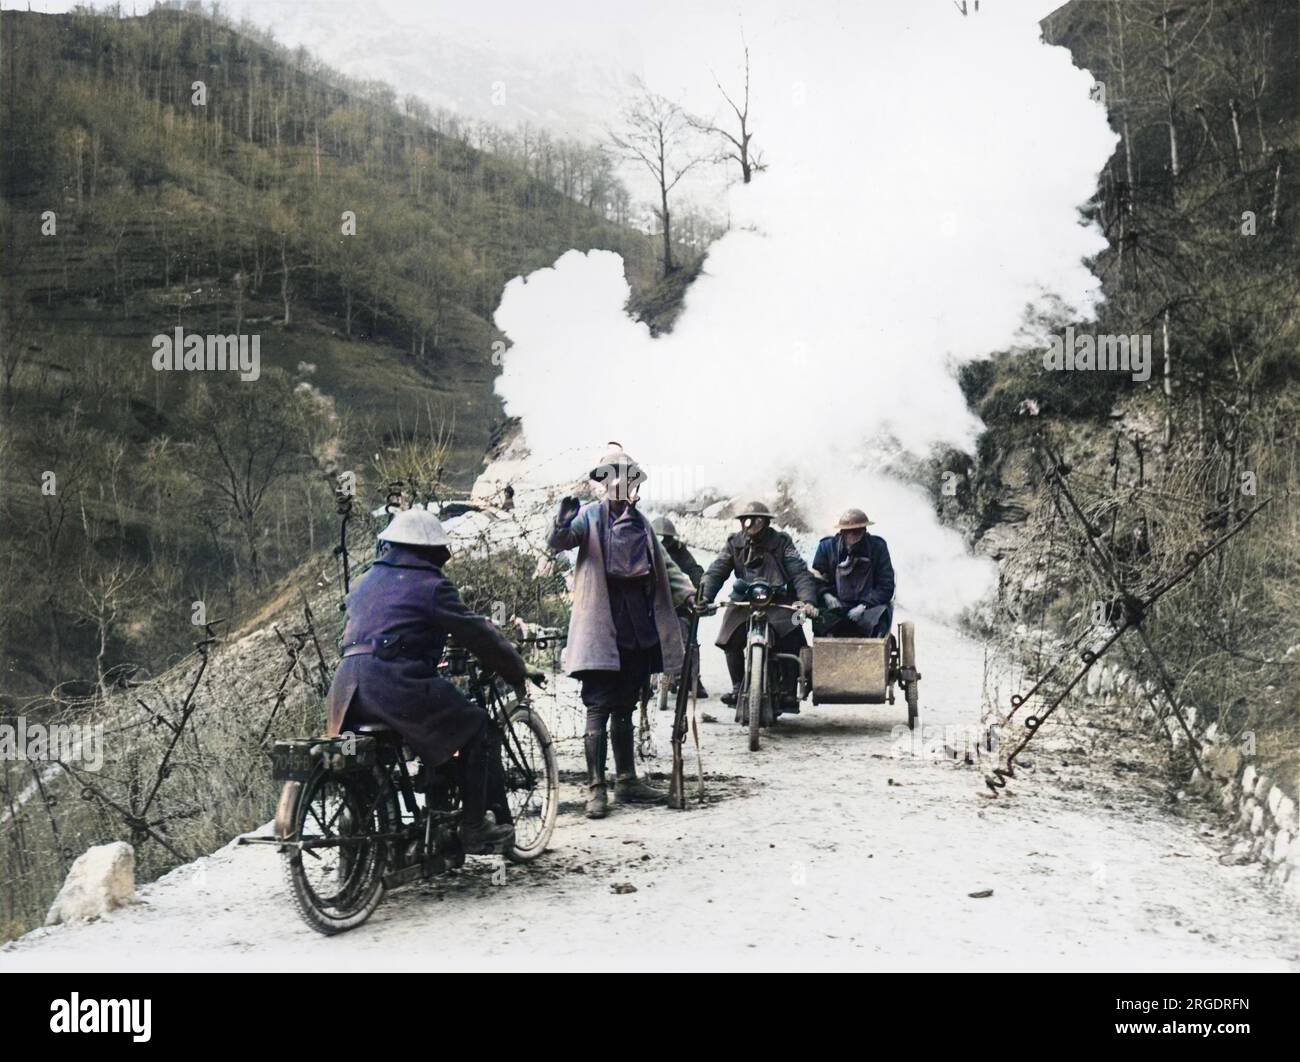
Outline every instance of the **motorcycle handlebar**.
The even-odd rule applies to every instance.
[[[746,608],[751,608],[757,603],[748,601],[735,601],[730,600],[721,603],[713,602],[706,604],[696,604],[695,611],[700,615],[710,615],[722,608],[727,606]],[[765,607],[784,609],[791,611],[800,612],[805,611],[801,605],[791,605],[775,602],[768,602]]]

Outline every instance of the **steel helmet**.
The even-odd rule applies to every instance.
[[[744,519],[750,517],[763,517],[770,520],[774,515],[767,505],[760,501],[751,501],[740,512],[736,514],[736,519]]]
[[[589,474],[589,478],[598,481],[603,481],[611,470],[620,466],[626,467],[628,480],[641,483],[646,477],[644,472],[635,460],[625,451],[620,443],[611,440]]]
[[[449,538],[439,519],[424,508],[412,508],[397,513],[388,525],[378,536],[379,540],[391,543],[430,547],[451,545]]]
[[[640,486],[647,478],[644,471],[629,454],[624,451],[619,443],[612,441],[589,475],[589,479],[603,486],[609,499],[630,501],[636,498]]]
[[[676,529],[672,522],[666,518],[662,517],[655,517],[650,524],[652,529],[660,538],[669,537],[676,537]]]
[[[844,530],[863,529],[873,525],[863,510],[856,508],[849,508],[842,513],[837,522],[837,530]]]

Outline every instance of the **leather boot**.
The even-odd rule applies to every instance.
[[[725,706],[735,707],[739,698],[739,692],[744,680],[745,665],[744,654],[744,642],[743,637],[739,640],[734,638],[726,645],[724,653],[732,686],[731,691],[723,694],[720,699]]]
[[[497,825],[490,812],[477,824],[463,823],[460,830],[463,849],[466,854],[502,854],[513,845],[515,834],[514,826],[508,825]]]
[[[633,726],[633,717],[631,711],[614,713],[611,719],[612,740],[616,773],[615,788],[615,799],[621,803],[657,803],[666,800],[666,793],[654,786],[640,780],[636,777]]]
[[[606,784],[602,781],[598,784],[589,784],[587,793],[586,808],[586,817],[590,819],[602,819],[608,815],[608,796]]]
[[[584,749],[587,766],[587,786],[586,817],[593,819],[605,818],[608,811],[608,799],[605,775],[606,753],[606,734],[604,719],[600,719],[600,726],[597,730],[595,722],[589,718],[586,732],[584,736]]]
[[[462,817],[460,833],[465,854],[500,854],[513,843],[515,831],[512,825],[498,825],[486,805],[490,759],[500,755],[493,735],[485,732],[462,748],[460,757],[462,774]]]

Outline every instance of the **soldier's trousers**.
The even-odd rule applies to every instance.
[[[635,774],[634,716],[642,690],[648,681],[652,665],[659,654],[654,650],[620,649],[620,669],[616,671],[588,671],[581,674],[581,697],[586,710],[584,741],[589,784],[602,784],[605,779],[608,743],[612,743],[616,774],[622,776]]]
[[[743,624],[732,635],[725,646],[724,651],[734,693],[738,693],[744,678],[745,666],[745,653],[748,631]],[[800,629],[795,628],[785,634],[775,636],[775,652],[796,655],[807,643]],[[798,666],[792,661],[777,661],[782,691],[794,694],[798,678]]]

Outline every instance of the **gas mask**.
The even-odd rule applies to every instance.
[[[638,465],[618,462],[599,465],[592,470],[589,477],[593,496],[612,502],[635,504],[639,496],[639,487],[647,477]]]

